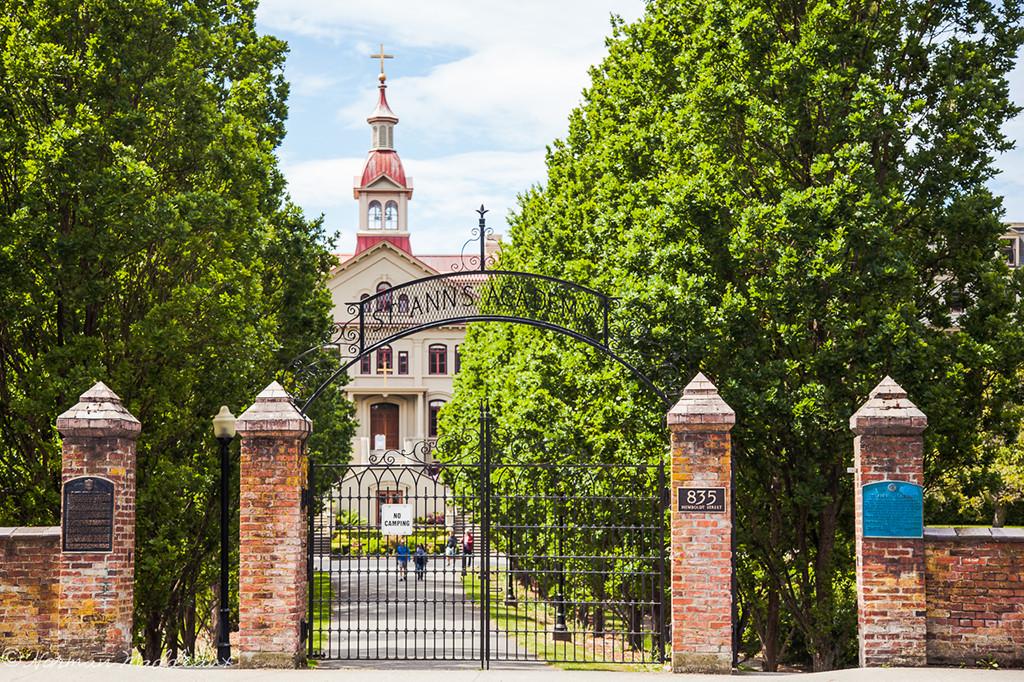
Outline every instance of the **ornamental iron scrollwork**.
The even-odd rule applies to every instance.
[[[479,255],[463,260],[463,269],[398,284],[356,302],[347,303],[348,321],[334,323],[320,344],[298,355],[285,370],[285,385],[296,398],[303,412],[332,382],[361,359],[399,339],[427,329],[480,321],[514,322],[538,327],[587,343],[625,367],[669,406],[674,402],[670,397],[682,392],[683,375],[676,355],[666,346],[655,341],[648,331],[642,334],[618,314],[617,299],[583,285],[545,275],[488,268],[494,257],[487,254],[486,241],[491,232],[483,219],[486,211],[481,205],[479,223],[473,234],[479,245]]]

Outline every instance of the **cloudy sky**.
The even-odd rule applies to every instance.
[[[292,198],[310,217],[324,213],[327,231],[340,233],[338,251],[352,252],[358,218],[352,191],[353,176],[359,174],[371,142],[366,118],[375,106],[380,61],[370,58],[380,47],[395,58],[384,60],[389,104],[400,120],[395,130],[395,146],[415,187],[408,221],[415,253],[458,253],[478,220],[475,211],[482,203],[489,209],[488,224],[498,232],[506,231],[505,218],[515,206],[516,194],[544,181],[544,147],[565,136],[568,115],[589,82],[587,68],[602,61],[612,13],[632,22],[642,14],[643,0],[523,0],[509,1],[424,0],[262,0],[258,13],[259,29],[288,41],[290,49],[285,75],[291,84],[287,138],[279,153]],[[1004,171],[992,188],[1006,197],[1007,220],[1024,221],[1024,150],[1001,156],[997,164]],[[1024,100],[1024,76],[1017,70],[1012,85],[1018,101]],[[1013,121],[1008,134],[1024,139],[1024,120]]]

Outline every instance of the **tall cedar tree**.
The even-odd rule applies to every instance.
[[[568,138],[549,149],[547,184],[522,194],[501,265],[571,279],[621,297],[614,320],[622,338],[619,348],[637,363],[653,367],[633,349],[661,344],[675,352],[682,374],[676,390],[700,368],[711,376],[738,416],[733,436],[742,620],[759,636],[770,669],[787,645],[822,670],[842,665],[856,648],[856,612],[853,593],[851,441],[847,420],[884,376],[891,373],[929,417],[926,461],[929,484],[977,457],[977,433],[987,414],[997,419],[1024,347],[1016,295],[1022,286],[996,258],[1002,204],[984,186],[993,176],[992,156],[1011,147],[1000,127],[1016,113],[1005,79],[1022,41],[1019,2],[794,2],[786,0],[651,0],[644,17],[632,25],[616,24],[606,60],[592,70],[592,85],[570,118]],[[532,329],[487,325],[469,330],[455,399],[443,417],[445,427],[470,426],[478,398],[487,396],[505,424],[542,429],[556,437],[582,428],[603,460],[657,459],[665,451],[664,406],[589,350]],[[949,306],[954,302],[966,311],[953,325]]]
[[[320,222],[309,222],[286,199],[274,152],[284,134],[287,88],[282,75],[286,44],[254,32],[254,2],[246,0],[144,0],[2,0],[0,15],[0,471],[0,525],[52,524],[59,509],[60,447],[54,419],[98,379],[108,384],[143,425],[138,444],[135,641],[149,661],[194,650],[197,627],[207,615],[216,568],[219,461],[210,421],[221,403],[243,410],[293,354],[315,342],[329,325],[330,301],[320,283],[330,263]],[[337,403],[320,411],[340,437],[325,456],[343,462],[351,426],[347,404]]]

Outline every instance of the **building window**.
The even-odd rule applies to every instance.
[[[1017,240],[1004,240],[1005,242],[1001,249],[1002,255],[1007,265],[1012,268],[1016,267],[1016,256],[1014,246],[1014,242]]]
[[[384,229],[398,230],[398,204],[394,201],[388,201],[386,204],[384,214]]]
[[[386,294],[377,298],[376,309],[389,311],[391,308],[391,294]],[[393,286],[388,282],[384,281],[377,285],[376,290],[378,294],[379,294],[388,290]]]
[[[964,298],[962,292],[958,290],[955,290],[949,293],[948,300],[951,314],[962,314],[964,311]]]
[[[390,346],[384,346],[377,351],[376,374],[390,374],[394,372],[394,368],[392,350]]]
[[[407,294],[400,294],[397,301],[398,305],[398,312],[403,313],[409,313],[409,300]]]
[[[447,373],[447,349],[445,345],[441,344],[437,344],[429,346],[429,354],[428,373],[434,375]]]
[[[399,405],[388,403],[378,403],[370,406],[370,423],[371,449],[375,450],[392,449],[398,449],[399,441],[398,427],[399,423]]]
[[[397,373],[403,375],[408,374],[408,351],[400,351],[398,354],[398,362]]]
[[[362,374],[371,374],[371,356],[368,354],[361,359],[361,363],[360,370]]]
[[[438,415],[445,403],[443,400],[433,400],[429,402],[428,409],[428,437],[437,437],[438,433]]]
[[[460,371],[461,358],[460,353],[460,345],[456,345],[454,351],[454,374],[458,374]]]
[[[381,229],[382,221],[382,213],[380,201],[373,201],[369,204],[368,211],[368,225],[369,229]]]

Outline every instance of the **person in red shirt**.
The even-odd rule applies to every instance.
[[[462,550],[462,574],[466,575],[467,566],[472,570],[474,538],[471,532],[467,529],[461,540]]]

